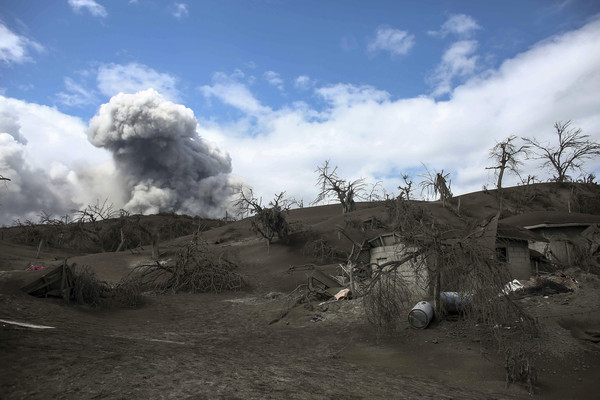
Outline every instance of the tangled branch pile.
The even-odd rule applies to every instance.
[[[237,265],[233,262],[228,260],[221,255],[217,255],[204,240],[195,237],[187,245],[178,251],[174,264],[156,262],[156,264],[140,266],[133,270],[130,278],[138,281],[141,287],[163,294],[170,293],[189,292],[193,293],[204,292],[212,292],[219,293],[225,291],[231,291],[240,290],[246,286],[241,274],[236,271]]]
[[[106,283],[98,279],[94,271],[88,266],[85,265],[77,268],[73,271],[73,285],[71,297],[75,300],[77,304],[90,306],[96,308],[107,304],[108,302],[106,294],[110,289]]]
[[[399,276],[395,275],[385,277],[381,277],[373,281],[371,287],[367,289],[368,295],[363,298],[363,305],[367,319],[376,329],[378,335],[395,334],[404,328],[404,324],[406,320],[406,309],[412,298],[412,294],[409,289],[410,285]]]
[[[134,308],[142,304],[141,288],[137,282],[127,277],[123,279],[116,284],[112,285],[99,279],[91,267],[86,265],[79,267],[74,264],[70,267],[73,275],[73,286],[70,295],[70,299],[75,301],[78,305],[85,305],[94,308],[108,309],[115,306],[119,307]]]

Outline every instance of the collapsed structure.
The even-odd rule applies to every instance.
[[[477,231],[467,234],[465,230],[458,228],[451,234],[442,239],[442,245],[449,247],[461,245],[461,238],[477,235],[480,245],[493,248],[496,260],[504,265],[511,279],[527,280],[532,276],[586,263],[598,266],[600,262],[600,216],[587,214],[542,211],[524,214],[499,220],[497,216],[488,221]],[[372,277],[376,270],[385,271],[395,267],[395,274],[406,284],[410,286],[412,294],[416,297],[436,296],[433,272],[437,269],[432,264],[440,260],[429,260],[427,255],[419,253],[414,244],[397,232],[388,232],[365,240],[358,247],[356,243],[350,259],[355,268],[357,278]],[[447,276],[443,280],[444,290],[454,290],[453,281],[457,277]],[[416,256],[407,258],[412,253]],[[400,265],[393,264],[401,261]]]

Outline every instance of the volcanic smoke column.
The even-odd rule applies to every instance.
[[[105,148],[112,152],[116,168],[125,190],[125,209],[138,213],[154,213],[169,211],[208,217],[218,217],[224,214],[234,188],[230,178],[231,160],[229,155],[203,140],[197,133],[197,122],[191,109],[165,100],[153,88],[133,94],[118,94],[100,108],[98,114],[91,119],[88,131],[88,139],[94,146]]]

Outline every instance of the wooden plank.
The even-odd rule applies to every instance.
[[[317,269],[316,269],[312,271],[312,273],[311,278],[323,284],[327,288],[335,287],[339,287],[341,285],[336,280]]]

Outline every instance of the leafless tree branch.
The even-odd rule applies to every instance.
[[[322,166],[317,167],[318,178],[316,186],[320,188],[320,192],[312,204],[316,204],[328,198],[335,197],[340,201],[343,209],[343,213],[349,213],[355,209],[355,198],[363,198],[366,184],[365,186],[364,177],[350,182],[337,176],[337,166],[332,169],[329,164],[329,160],[326,160]]]
[[[568,175],[570,171],[581,170],[585,161],[596,156],[600,155],[600,143],[593,142],[589,139],[589,135],[584,135],[581,128],[570,128],[571,120],[565,122],[559,121],[554,124],[554,128],[558,137],[558,144],[554,146],[548,143],[543,145],[535,139],[525,138],[523,140],[534,149],[535,158],[544,160],[542,167],[550,170],[556,173],[552,179],[557,182],[571,181],[572,177]]]

